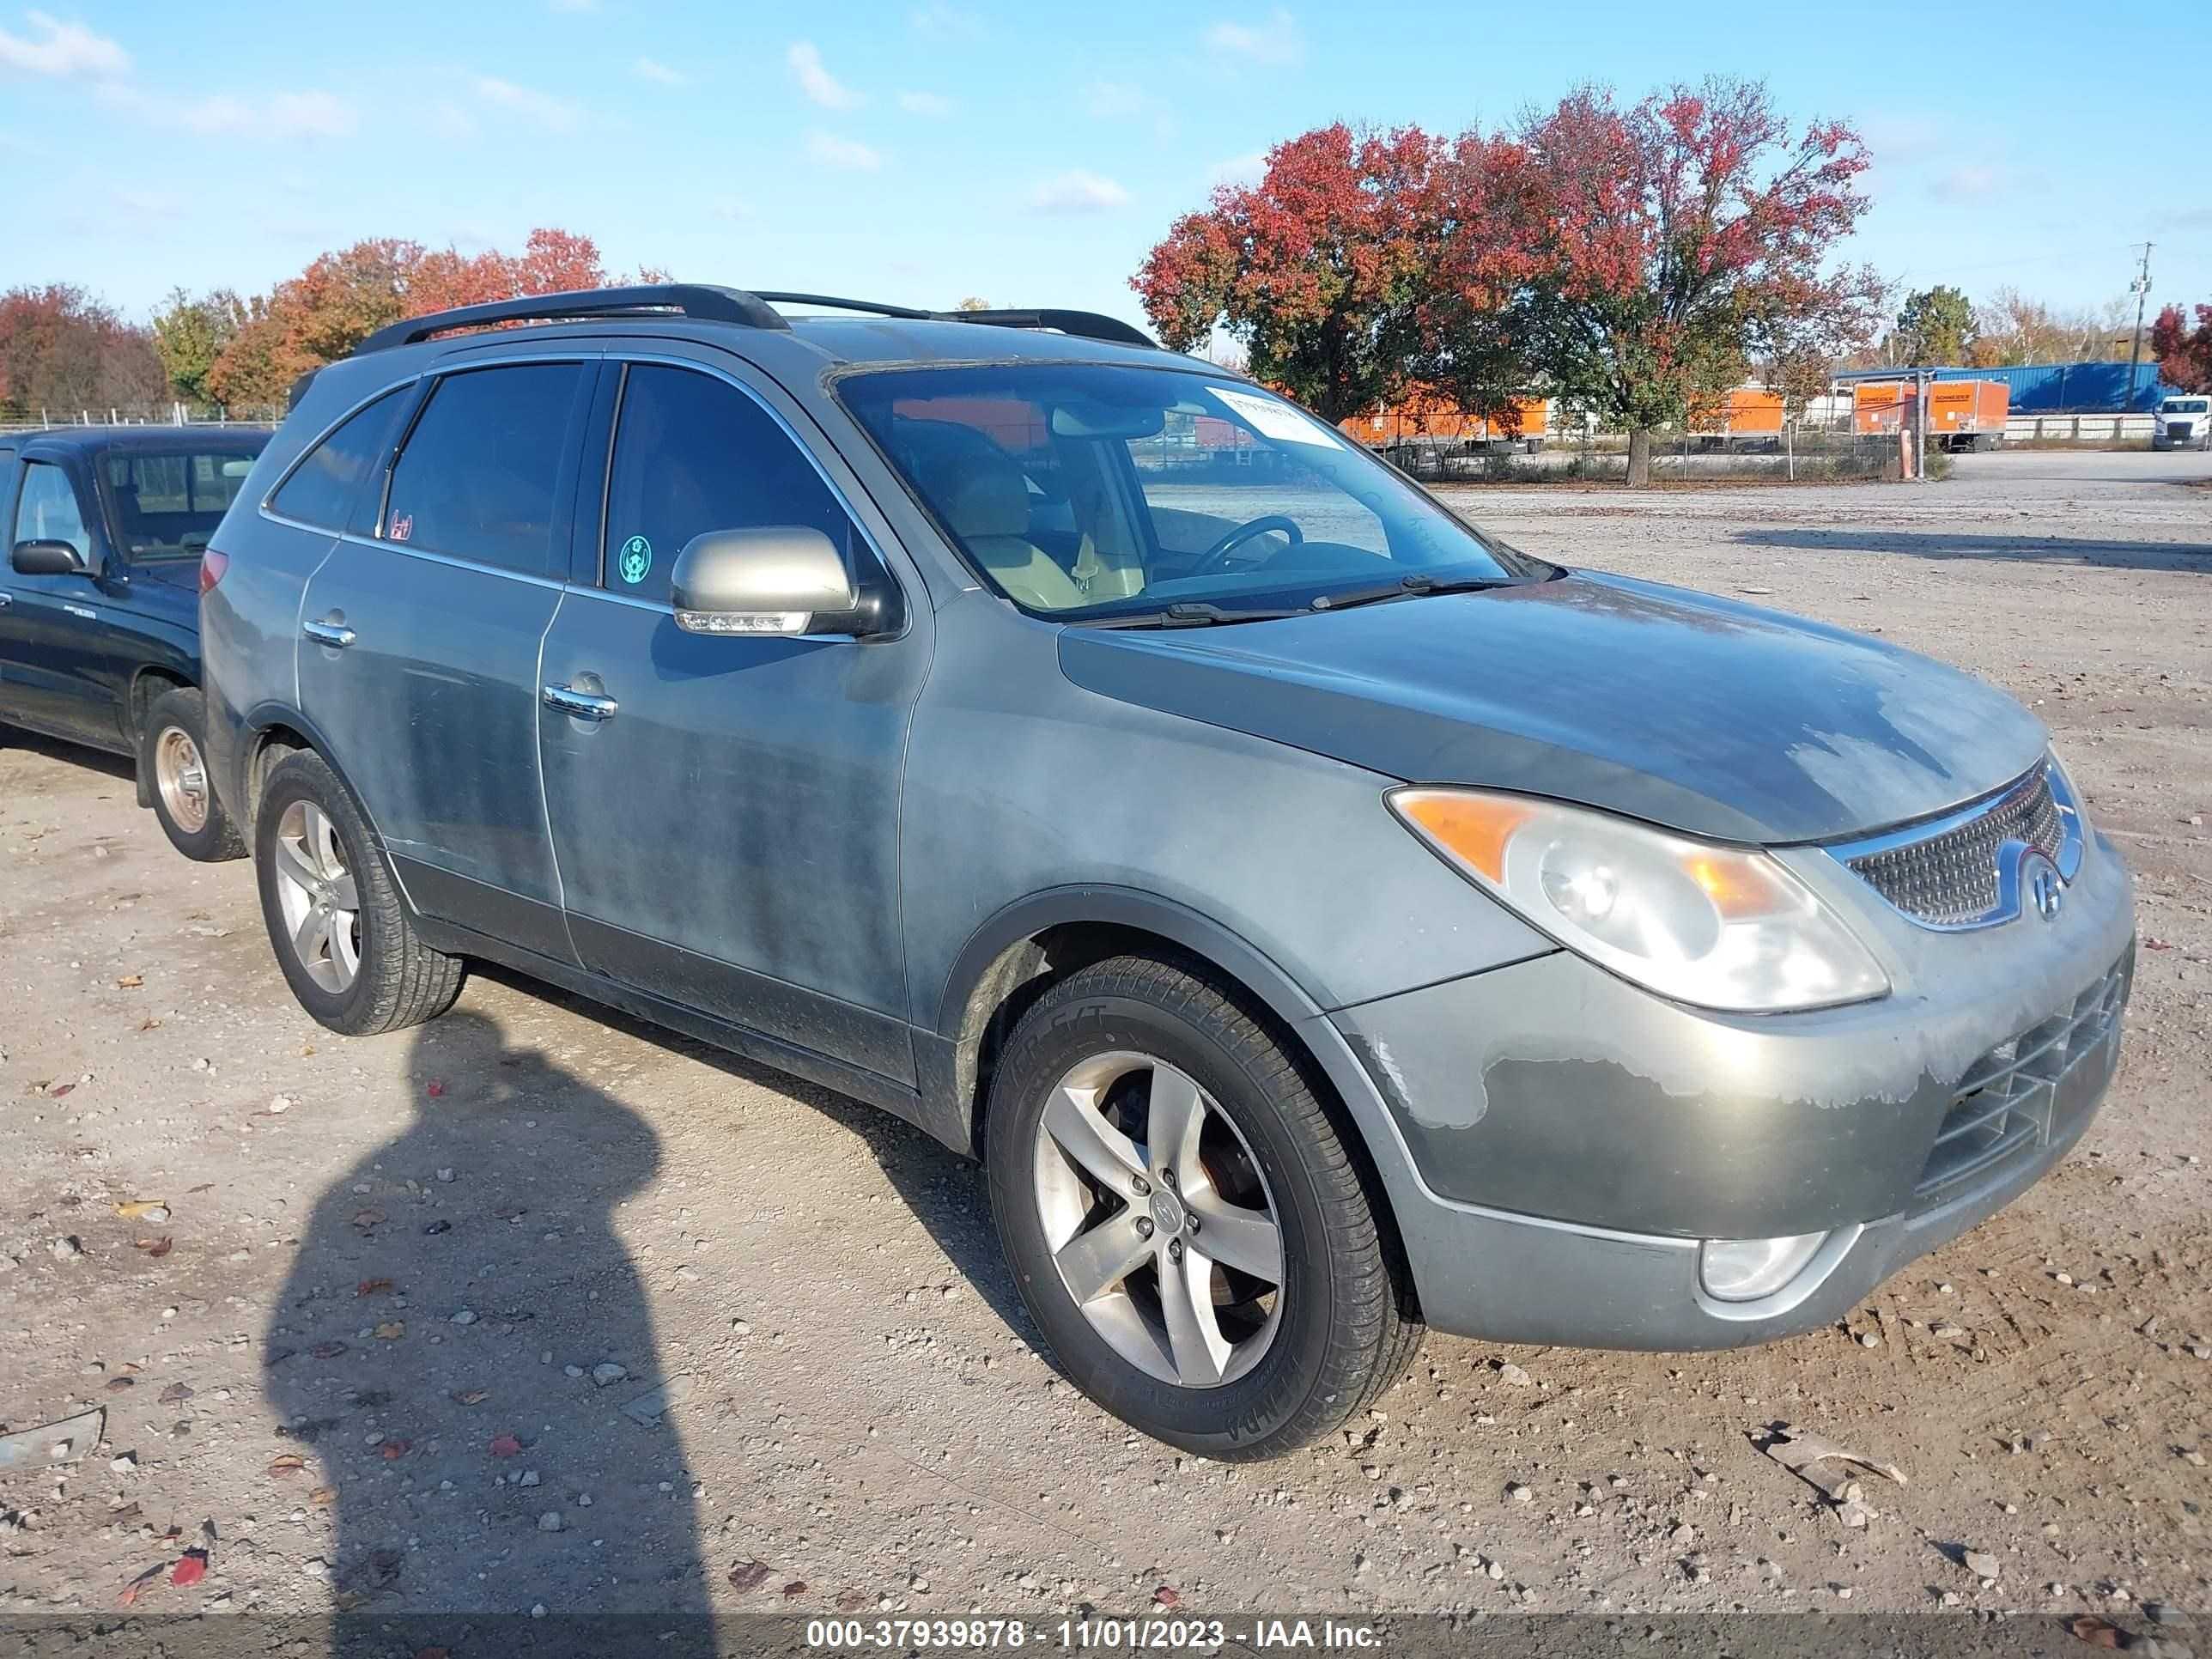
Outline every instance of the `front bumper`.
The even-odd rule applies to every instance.
[[[1887,913],[1862,929],[1891,971],[1893,994],[1856,1007],[1788,1016],[1717,1016],[1662,1001],[1565,952],[1334,1012],[1328,1020],[1382,1103],[1413,1169],[1392,1193],[1426,1318],[1439,1328],[1501,1340],[1663,1350],[1741,1346],[1832,1321],[1898,1268],[1978,1223],[2041,1177],[2084,1133],[2114,1072],[2133,961],[2132,896],[2125,870],[2108,844],[2093,836],[2057,919],[2032,915],[1978,933],[1937,933]],[[1788,1285],[1754,1303],[1717,1302],[1698,1284],[1700,1242],[1820,1233],[1829,1238]],[[1802,876],[1866,913],[1867,890],[1825,854],[1786,854]]]

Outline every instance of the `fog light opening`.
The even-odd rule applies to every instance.
[[[1826,1232],[1768,1238],[1705,1241],[1700,1249],[1699,1275],[1705,1292],[1717,1300],[1736,1302],[1755,1301],[1784,1288],[1809,1262],[1829,1236]]]

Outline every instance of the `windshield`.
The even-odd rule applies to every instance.
[[[1184,607],[1234,615],[1298,608],[1409,580],[1409,591],[1548,574],[1550,568],[1486,540],[1335,430],[1258,387],[1170,369],[1090,364],[1033,365],[871,372],[843,378],[837,393],[969,559],[999,589],[1026,609],[1061,620],[1105,622]]]
[[[112,538],[131,561],[199,557],[251,470],[256,452],[233,445],[228,447],[167,451],[115,450],[106,454],[102,465]]]
[[[2161,407],[2161,412],[2166,414],[2202,414],[2212,411],[2212,399],[2199,398],[2171,398],[2165,400]]]

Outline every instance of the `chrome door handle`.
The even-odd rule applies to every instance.
[[[357,636],[353,629],[342,624],[326,621],[310,621],[303,624],[302,632],[308,638],[325,646],[338,648],[350,647]]]
[[[605,721],[616,716],[619,706],[617,699],[610,696],[578,690],[564,685],[547,684],[543,687],[543,700],[546,706],[576,718],[596,721]]]

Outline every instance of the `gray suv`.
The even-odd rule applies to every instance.
[[[1389,1385],[1424,1325],[1510,1341],[1681,1350],[1751,1343],[1836,1321],[1889,1274],[2020,1194],[2081,1136],[2114,1070],[2134,952],[2130,879],[2027,710],[1983,683],[1869,638],[1660,585],[1565,569],[1498,543],[1328,426],[1251,382],[1074,311],[964,314],[673,284],[475,307],[392,326],[307,381],[207,553],[202,614],[212,780],[250,840],[275,952],[300,1002],[339,1032],[389,1032],[447,1009],[470,958],[496,961],[879,1105],[987,1164],[997,1228],[1025,1304],[1068,1375],[1104,1407],[1163,1440],[1214,1456],[1261,1457],[1316,1438]]]

